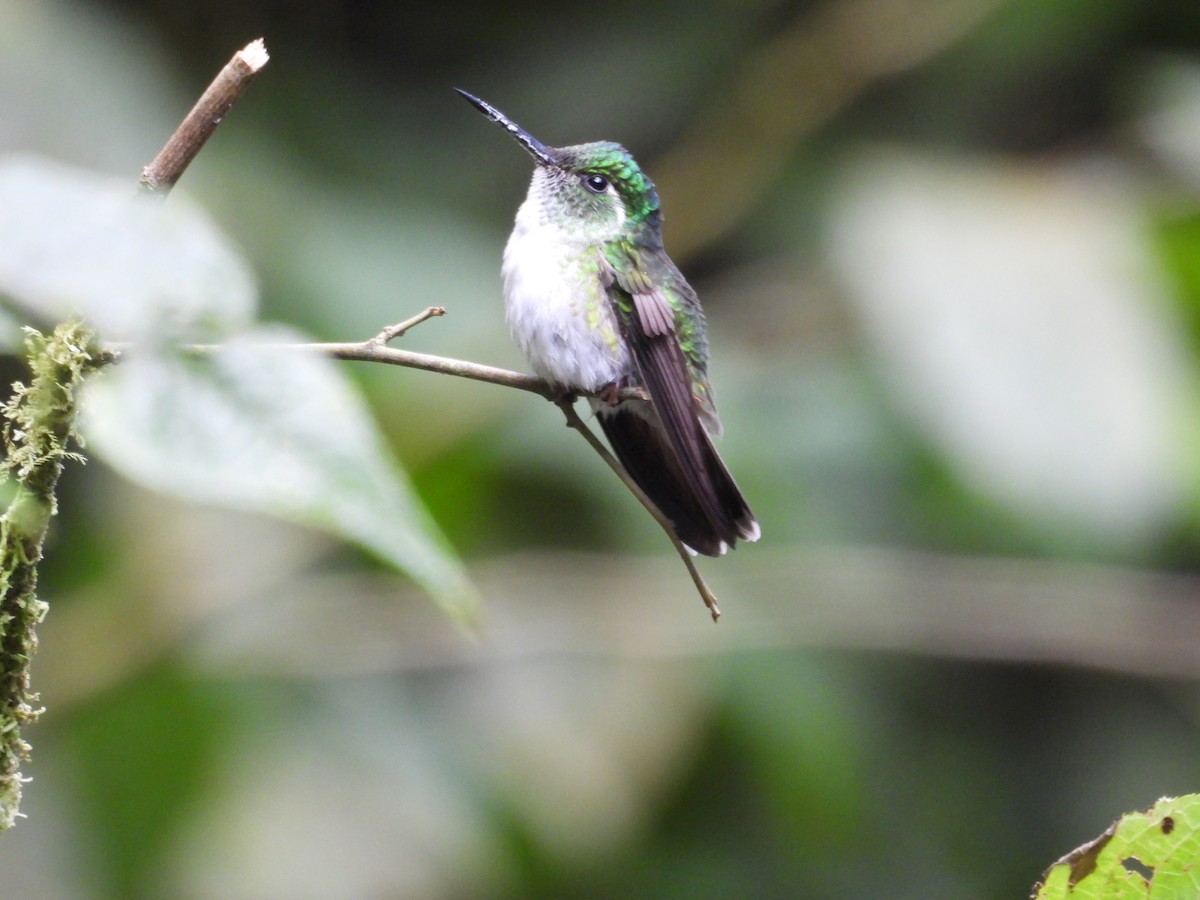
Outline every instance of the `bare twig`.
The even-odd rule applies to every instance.
[[[568,426],[581,434],[593,449],[616,474],[630,491],[663,529],[679,554],[714,622],[718,621],[721,615],[716,598],[700,574],[690,553],[679,538],[673,524],[649,498],[579,416],[570,397],[556,401],[566,418]]]
[[[140,185],[144,192],[163,197],[167,195],[233,105],[243,94],[256,74],[270,60],[261,37],[236,53],[215,78],[152,162],[143,169]]]
[[[580,417],[574,406],[578,393],[565,396],[553,386],[536,377],[455,360],[385,349],[385,344],[432,317],[445,315],[445,307],[431,307],[401,323],[387,327],[374,337],[358,345],[351,345],[352,353],[345,353],[345,345],[320,344],[307,346],[325,350],[340,359],[366,359],[359,351],[369,349],[371,361],[389,362],[453,374],[531,391],[556,402],[566,418],[567,425],[581,435],[663,529],[681,558],[715,623],[721,615],[715,596],[700,574],[689,551],[679,538],[673,524],[650,499]],[[646,399],[645,391],[636,388],[622,390],[620,396],[624,399]],[[403,360],[378,357],[379,350],[389,354],[402,354]],[[446,364],[452,364],[454,370],[450,371]]]
[[[321,353],[341,360],[383,363],[461,377],[534,393],[556,403],[564,413],[568,426],[580,433],[659,524],[673,543],[714,621],[721,617],[717,599],[700,574],[690,553],[677,536],[673,525],[643,492],[574,410],[573,402],[580,396],[596,396],[588,392],[575,392],[565,395],[561,388],[532,375],[452,358],[390,348],[384,344],[428,319],[446,314],[443,307],[431,307],[405,321],[385,328],[373,338],[355,343],[266,344],[269,348]],[[648,394],[641,388],[622,388],[616,397],[626,400],[648,400]],[[186,349],[204,354],[221,348],[217,345],[191,345]]]
[[[444,307],[431,307],[403,322],[386,327],[377,335],[366,342],[367,344],[380,347],[384,346],[394,339],[402,336],[409,330],[433,317],[439,317],[445,315],[446,311]]]
[[[466,378],[530,392],[553,401],[561,399],[563,393],[561,389],[533,375],[448,357],[403,350],[383,346],[380,338],[399,326],[412,327],[413,319],[396,326],[391,326],[369,340],[358,342],[334,342],[263,345],[272,348],[320,353],[337,359],[388,364]],[[647,400],[649,395],[641,388],[624,388],[618,392],[617,397],[624,400]],[[220,349],[220,345],[189,345],[186,350],[203,353]],[[575,396],[594,396],[590,393],[580,391]],[[417,317],[423,320],[430,317],[423,315]]]

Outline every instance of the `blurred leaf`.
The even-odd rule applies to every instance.
[[[1039,167],[962,162],[887,152],[852,165],[832,231],[835,262],[897,400],[973,490],[1061,533],[1062,526],[1115,545],[1135,546],[1157,537],[1162,526],[1177,518],[1194,490],[1192,411],[1196,402],[1196,372],[1162,284],[1132,187],[1114,166]]]
[[[137,195],[131,184],[31,157],[0,159],[0,291],[16,300],[20,312],[52,322],[78,313],[106,339],[125,338],[138,345],[115,371],[97,381],[85,430],[101,455],[133,481],[192,500],[269,513],[323,529],[363,545],[417,580],[455,617],[468,618],[476,599],[459,564],[386,450],[360,397],[333,362],[308,354],[254,348],[253,343],[304,339],[286,330],[252,330],[257,294],[251,272],[233,246],[202,212],[173,195],[169,204]],[[201,337],[225,340],[229,349],[200,358],[185,358],[164,349],[168,343]]]
[[[155,489],[193,500],[265,512],[330,531],[367,547],[417,580],[455,617],[469,619],[477,599],[461,567],[378,438],[364,403],[332,361],[318,355],[263,346],[272,343],[303,341],[302,336],[280,327],[247,332],[211,354],[187,358],[164,352],[138,351],[92,384],[85,407],[85,433],[95,450],[128,477]]]
[[[1133,83],[1133,104],[1140,109],[1134,124],[1137,136],[1159,164],[1163,166],[1185,186],[1193,191],[1200,187],[1200,78],[1200,66],[1194,58],[1172,55],[1159,55],[1143,60]]]
[[[1068,854],[1050,868],[1042,885],[1037,886],[1036,900],[1107,898],[1114,900],[1141,898],[1180,898],[1200,896],[1200,795],[1193,794],[1175,798],[1162,798],[1149,810],[1124,815],[1098,837]]]
[[[137,195],[132,180],[112,179],[31,156],[10,156],[0,162],[0,289],[41,322],[50,324],[79,314],[106,340],[214,336],[251,321],[256,304],[256,291],[251,271],[229,241],[199,209],[174,196],[169,204]]]

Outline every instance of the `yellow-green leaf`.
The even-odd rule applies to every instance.
[[[1102,834],[1068,854],[1051,866],[1041,884],[1035,886],[1035,900],[1164,900],[1200,897],[1200,794],[1160,799],[1151,809],[1124,815]]]

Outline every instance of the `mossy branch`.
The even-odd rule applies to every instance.
[[[19,765],[28,758],[29,746],[21,737],[21,727],[35,721],[39,714],[37,694],[30,690],[30,661],[37,648],[36,628],[48,608],[36,595],[37,572],[50,519],[56,512],[55,491],[65,460],[82,458],[68,449],[74,435],[77,390],[87,372],[101,361],[89,348],[92,334],[80,323],[70,322],[59,325],[50,338],[28,328],[26,342],[32,377],[29,384],[14,383],[12,396],[0,410],[4,423],[1,435],[7,455],[0,465],[4,478],[15,483],[15,490],[0,523],[0,832],[11,826],[19,814],[22,782]]]

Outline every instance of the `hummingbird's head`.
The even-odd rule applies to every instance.
[[[461,89],[460,94],[491,120],[507,130],[537,163],[529,196],[539,199],[543,215],[552,218],[559,227],[588,239],[608,239],[625,234],[641,225],[656,225],[659,218],[659,200],[653,183],[643,173],[631,154],[621,146],[610,142],[596,142],[559,148],[547,147],[493,106]]]

